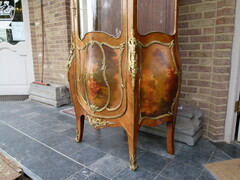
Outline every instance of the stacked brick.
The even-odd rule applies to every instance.
[[[181,104],[193,104],[198,106],[203,110],[204,114],[203,118],[204,122],[204,135],[215,141],[223,140],[224,136],[224,127],[226,115],[227,99],[228,92],[231,55],[235,15],[235,0],[180,0],[179,25],[179,37],[180,51],[183,68],[183,78],[181,98]]]
[[[69,53],[70,39],[70,0],[44,0],[43,9],[44,7],[44,17],[45,39],[45,43],[44,45],[45,51],[44,79],[43,77],[45,83],[67,84],[66,71],[65,67],[67,59]],[[41,1],[29,0],[30,20],[31,31],[33,51],[34,69],[36,81],[40,81],[41,78],[42,42],[41,15],[40,2]]]

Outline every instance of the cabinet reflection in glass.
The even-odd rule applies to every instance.
[[[122,0],[90,0],[79,0],[79,22],[80,30],[79,35],[82,40],[88,32],[92,32],[99,31],[104,32],[116,38],[120,37],[121,33],[122,25],[122,18],[121,20],[122,12]]]
[[[175,29],[176,7],[176,1],[174,0],[168,1],[170,0],[147,0],[149,1],[143,0],[138,0],[138,6],[137,4],[138,10],[138,30],[139,34],[144,35],[153,32],[161,32],[167,34],[173,35],[175,33]]]

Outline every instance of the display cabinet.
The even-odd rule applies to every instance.
[[[84,120],[87,119],[93,128],[116,127],[120,126],[124,128],[128,137],[130,167],[133,171],[137,168],[136,159],[136,154],[138,134],[140,126],[157,126],[166,122],[167,128],[167,150],[169,154],[174,154],[174,129],[180,89],[181,81],[181,67],[178,50],[177,29],[177,0],[71,0],[71,16],[72,38],[70,54],[67,65],[67,70],[71,93],[76,115],[77,133],[76,141],[81,142],[83,137]]]

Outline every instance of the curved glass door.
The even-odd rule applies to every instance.
[[[78,19],[75,33],[77,33],[80,39],[76,39],[78,46],[77,50],[76,69],[76,76],[78,79],[76,83],[77,96],[80,103],[87,111],[89,116],[101,118],[114,118],[122,116],[126,110],[127,105],[126,96],[126,69],[125,71],[127,60],[127,6],[127,0],[78,0]]]
[[[116,38],[120,37],[122,29],[122,19],[121,21],[122,13],[122,0],[79,0],[79,13],[80,11],[79,18],[79,23],[80,27],[79,36],[82,40],[86,34],[90,32],[104,32]]]
[[[171,35],[175,34],[175,27],[176,7],[176,0],[147,0],[149,1],[143,0],[138,0],[137,8],[138,24],[138,31],[140,35],[144,35],[153,32],[160,32]]]

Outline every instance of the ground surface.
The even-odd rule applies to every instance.
[[[0,101],[0,152],[7,154],[13,158],[24,168],[24,172],[34,179],[53,180],[82,180],[86,179],[93,180],[102,180],[106,179],[123,180],[134,180],[138,179],[145,180],[181,180],[185,179],[210,180],[215,179],[211,175],[203,166],[203,164],[235,158],[240,158],[240,147],[234,144],[218,143],[212,143],[202,137],[194,147],[190,147],[184,144],[175,142],[175,155],[167,155],[165,139],[141,132],[139,133],[137,161],[139,168],[134,172],[129,169],[128,164],[128,151],[126,134],[122,128],[107,128],[99,130],[92,129],[86,121],[84,134],[82,143],[75,143],[75,117],[61,113],[60,110],[69,107],[55,108],[41,104],[28,101],[8,102],[10,101]]]

